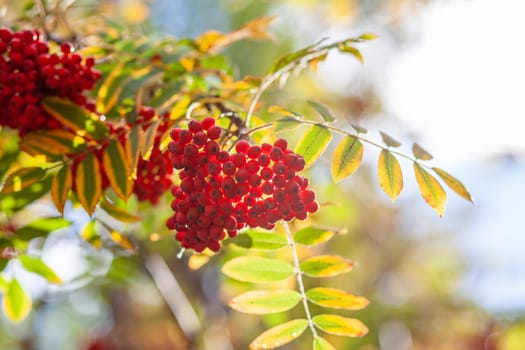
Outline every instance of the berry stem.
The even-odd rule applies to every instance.
[[[312,317],[310,312],[305,290],[298,256],[295,243],[293,239],[291,231],[289,226],[286,221],[282,221],[287,237],[288,243],[291,248],[298,286],[302,301],[305,311],[306,317],[308,321],[309,327],[314,337],[317,338],[318,336],[317,332],[313,323]]]

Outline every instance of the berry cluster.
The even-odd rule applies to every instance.
[[[138,163],[137,176],[134,186],[133,191],[136,194],[139,201],[149,201],[153,204],[157,204],[160,198],[172,185],[171,176],[173,172],[172,162],[170,153],[166,151],[161,151],[160,146],[162,136],[168,129],[167,117],[166,115],[161,118],[161,122],[157,128],[156,135],[149,159],[147,160],[140,158]],[[155,114],[154,110],[150,108],[142,108],[139,113],[137,122],[144,125],[150,120],[154,118]]]
[[[214,118],[206,118],[201,122],[192,119],[188,125],[188,131],[176,128],[171,131],[172,141],[167,149],[172,153],[174,168],[179,170],[180,186],[174,186],[171,191],[175,198],[171,204],[174,214],[167,222],[168,228],[177,231],[176,237],[185,248],[190,248],[200,252],[207,247],[214,251],[220,250],[220,241],[226,237],[226,233],[231,237],[235,236],[238,230],[246,226],[272,229],[279,220],[305,219],[308,213],[315,213],[319,207],[315,199],[315,192],[308,189],[308,180],[296,174],[303,170],[305,165],[304,159],[287,148],[287,142],[281,138],[272,145],[265,143],[260,146],[242,140],[237,143],[233,155],[222,149],[217,141],[221,135],[222,129],[215,125]]]
[[[41,108],[40,103],[44,96],[58,96],[66,98],[93,111],[95,106],[88,101],[82,92],[92,89],[101,75],[98,71],[91,69],[95,61],[90,57],[83,62],[81,56],[72,52],[72,46],[66,42],[60,46],[61,52],[51,54],[47,43],[41,40],[39,32],[35,30],[28,30],[13,32],[6,28],[0,28],[0,124],[18,130],[23,134],[29,131],[39,129],[51,129],[60,127],[60,124]]]

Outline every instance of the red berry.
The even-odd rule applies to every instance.
[[[220,135],[221,137],[222,130],[220,127],[216,126],[212,126],[207,130],[207,134],[209,138],[209,139],[214,140],[219,139]]]
[[[240,140],[235,146],[235,150],[240,153],[246,153],[248,150],[250,146],[250,145],[247,141],[243,140]]]
[[[203,119],[201,123],[202,127],[204,130],[208,130],[211,127],[215,125],[215,119],[211,117],[207,117]]]

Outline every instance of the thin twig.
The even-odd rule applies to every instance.
[[[287,237],[288,243],[291,249],[293,257],[293,261],[296,274],[296,278],[298,283],[298,286],[305,312],[309,327],[314,337],[315,338],[319,337],[315,328],[309,308],[303,281],[302,276],[302,272],[300,268],[300,265],[295,243],[292,236],[291,231],[287,222],[283,221],[283,225],[285,229]]]

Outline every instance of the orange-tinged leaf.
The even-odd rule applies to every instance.
[[[337,183],[355,172],[361,164],[363,156],[364,150],[362,143],[356,138],[352,136],[346,136],[334,151],[331,164],[331,171],[334,182]]]
[[[131,193],[133,185],[131,177],[131,166],[125,150],[122,144],[117,140],[111,140],[109,144],[106,148],[103,154],[103,159],[104,169],[112,188],[118,196],[125,200],[128,198]]]
[[[211,30],[207,32],[206,32],[197,38],[196,37],[195,43],[200,51],[203,52],[207,52],[213,47],[217,45],[217,42],[225,37],[225,34],[215,30]]]
[[[382,150],[379,157],[378,162],[378,177],[379,183],[384,192],[390,197],[393,202],[397,198],[403,187],[403,177],[401,169],[399,163],[393,154],[387,150]]]
[[[328,55],[328,53],[326,53],[319,56],[315,57],[308,61],[309,65],[313,72],[317,72],[319,62],[325,61]]]
[[[308,300],[323,307],[338,309],[357,310],[365,308],[369,303],[368,299],[361,296],[357,296],[338,289],[321,287],[309,289],[306,293]]]
[[[417,183],[421,194],[424,200],[442,217],[444,213],[446,201],[446,193],[440,183],[430,174],[425,170],[416,162],[413,163],[414,170]]]
[[[386,133],[381,131],[379,131],[380,134],[383,141],[387,146],[392,147],[397,147],[401,146],[401,143]]]
[[[98,119],[98,117],[83,107],[67,99],[60,98],[55,96],[47,96],[42,101],[42,107],[55,119],[65,126],[66,126],[75,131],[85,132],[89,135],[98,140],[105,138],[108,133],[108,127]]]
[[[297,305],[301,299],[301,295],[297,292],[292,290],[273,290],[271,291],[262,290],[258,291],[253,291],[247,292],[234,298],[229,302],[229,306],[237,311],[250,314],[268,314],[286,311],[291,309]]]
[[[89,215],[93,214],[95,207],[98,202],[102,192],[102,179],[100,171],[100,166],[98,161],[94,154],[90,153],[80,163],[77,169],[75,179],[75,183],[78,200]]]
[[[416,143],[414,143],[412,147],[412,151],[414,155],[417,159],[424,160],[432,160],[433,158],[433,156],[418,144]]]
[[[458,194],[458,195],[474,204],[475,202],[471,195],[465,186],[457,179],[445,171],[437,167],[433,167],[433,169],[436,173],[447,185],[451,189]]]
[[[62,158],[65,154],[76,152],[75,145],[75,139],[76,135],[67,131],[59,129],[52,130],[41,130],[25,134],[20,143],[20,148],[24,151],[34,156],[44,155],[53,160]]]
[[[308,326],[308,321],[305,319],[296,319],[282,324],[272,328],[259,335],[250,345],[250,350],[264,350],[277,348],[291,342],[303,334]]]
[[[8,284],[3,300],[3,307],[4,313],[10,321],[14,323],[18,323],[24,320],[28,315],[31,310],[32,305],[32,301],[30,295],[25,291],[23,289],[20,284],[17,280],[13,278]]]
[[[16,192],[26,188],[39,181],[46,175],[46,171],[39,167],[27,167],[25,168],[21,168],[11,173],[6,179],[2,188],[0,192],[4,194]]]
[[[315,337],[313,344],[313,350],[335,350],[335,346],[334,348],[328,341],[321,337],[317,336],[318,337]]]
[[[336,255],[320,255],[308,259],[304,261],[300,264],[301,270],[307,275],[313,277],[329,277],[338,275],[347,272],[351,270],[353,266],[352,262],[341,257]]]
[[[65,164],[55,176],[52,181],[51,188],[51,196],[54,204],[58,211],[63,215],[64,213],[64,207],[68,197],[69,192],[72,187],[72,173],[69,165]]]
[[[281,281],[287,279],[295,273],[293,266],[288,263],[280,260],[258,257],[243,256],[235,258],[225,263],[222,268],[222,272],[227,275],[227,276],[240,281],[256,283],[265,283]]]
[[[359,337],[363,336],[368,333],[368,328],[360,321],[356,319],[339,316],[337,315],[321,314],[313,317],[313,321],[315,326],[327,333],[336,335],[340,336],[355,337]]]
[[[127,250],[131,251],[135,251],[136,249],[135,244],[125,235],[117,231],[113,230],[110,233],[110,235],[111,239],[121,247]]]
[[[132,172],[137,169],[138,161],[140,157],[144,143],[144,132],[140,125],[135,125],[130,131],[128,135],[126,146],[127,158],[129,159]]]

